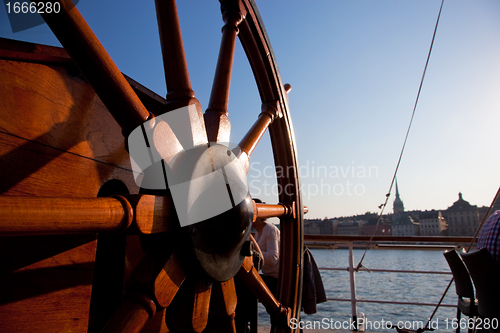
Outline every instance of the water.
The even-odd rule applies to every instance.
[[[356,274],[356,290],[358,299],[401,301],[408,302],[414,302],[437,303],[444,292],[452,276],[448,275],[369,272],[362,271]],[[430,271],[450,271],[442,251],[386,250],[369,250],[364,258],[363,265],[369,269],[425,270]],[[420,323],[425,324],[434,310],[434,306],[422,306],[367,303],[357,303],[358,314],[364,312],[367,324],[371,323],[372,327],[366,327],[371,331],[396,333],[394,329],[386,330],[388,320],[394,325],[400,324],[415,330]],[[340,325],[348,322],[352,317],[350,302],[329,301],[318,305],[318,313],[311,315],[302,314],[302,321],[318,321],[328,322],[322,328],[334,328],[325,326]],[[350,299],[350,290],[349,275],[347,271],[332,271],[320,270],[328,298],[337,298]],[[319,267],[327,267],[348,268],[348,249],[313,249],[312,253]],[[456,308],[440,307],[433,318],[433,327],[438,328],[438,332],[455,332],[451,322],[456,316]],[[445,297],[443,304],[456,304],[457,300],[453,284]],[[269,317],[260,304],[259,325],[269,325]],[[365,250],[353,250],[355,267]]]

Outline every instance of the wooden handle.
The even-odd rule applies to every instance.
[[[69,198],[47,197],[9,196],[0,196],[0,236],[80,233],[103,232],[116,232],[125,231],[132,223],[136,231],[145,234],[159,233],[168,231],[179,227],[172,198],[168,196],[138,195],[130,195],[105,198]]]
[[[123,197],[105,198],[68,198],[34,197],[0,196],[0,235],[29,235],[73,233],[107,231],[115,231],[128,228],[132,221],[134,213],[131,204]]]
[[[253,221],[260,219],[276,217],[280,218],[281,217],[294,216],[294,208],[292,204],[292,206],[279,203],[280,204],[268,204],[254,203],[254,212]]]

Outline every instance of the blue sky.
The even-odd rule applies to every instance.
[[[257,3],[273,47],[283,81],[291,84],[290,105],[297,143],[305,203],[310,209],[309,218],[319,218],[378,212],[378,205],[384,202],[408,125],[424,66],[440,4],[440,0],[324,0],[296,1],[272,0]],[[496,0],[445,0],[441,19],[420,100],[398,175],[399,190],[406,209],[445,209],[458,199],[459,190],[473,204],[488,206],[500,184],[498,144],[500,115],[500,2]],[[164,77],[153,1],[99,1],[81,0],[78,8],[121,70],[158,94],[165,95]],[[180,20],[193,88],[203,107],[207,107],[219,47],[222,23],[218,1],[187,0],[178,2]],[[238,43],[235,58],[229,110],[232,123],[232,141],[237,143],[256,118],[260,109],[259,96],[247,61]],[[268,177],[272,160],[269,141],[266,136],[256,151],[248,178],[252,194],[270,202],[277,200],[271,187],[275,178]],[[3,5],[0,10],[0,37],[59,45],[46,25],[12,34]],[[393,193],[387,211],[392,211]]]

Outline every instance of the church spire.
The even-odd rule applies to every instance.
[[[396,180],[396,191],[395,198],[393,206],[394,215],[396,215],[402,212],[404,212],[404,205],[400,197],[397,181],[397,178]]]

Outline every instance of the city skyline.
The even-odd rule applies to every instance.
[[[423,213],[430,212],[444,212],[448,210],[455,203],[462,198],[464,200],[473,206],[477,206],[478,209],[488,209],[490,206],[490,204],[486,205],[481,205],[476,203],[470,202],[467,198],[463,198],[463,193],[459,192],[455,200],[448,206],[444,208],[429,208],[407,210],[406,207],[403,212],[408,213],[412,213],[419,212]],[[369,211],[365,212],[361,212],[357,214],[349,215],[328,216],[317,218],[311,218],[306,214],[304,218],[308,220],[320,220],[325,218],[329,219],[344,218],[349,218],[362,216],[367,215],[379,215],[379,212],[373,211]],[[383,213],[383,216],[389,216],[396,215],[400,212],[394,213],[393,205],[393,201],[388,202],[386,208]],[[494,210],[494,207],[498,207],[498,204],[492,207]],[[489,212],[493,213],[494,211]]]
[[[450,206],[445,209],[431,210],[419,210],[405,211],[403,202],[398,194],[398,187],[396,182],[396,195],[392,205],[393,210],[382,215],[368,212],[364,214],[349,216],[335,216],[322,219],[304,219],[304,234],[313,235],[317,234],[326,235],[403,236],[475,236],[487,217],[492,215],[496,209],[500,208],[500,203],[497,199],[492,211],[486,206],[473,205],[463,199],[462,193],[458,193],[458,199]]]

